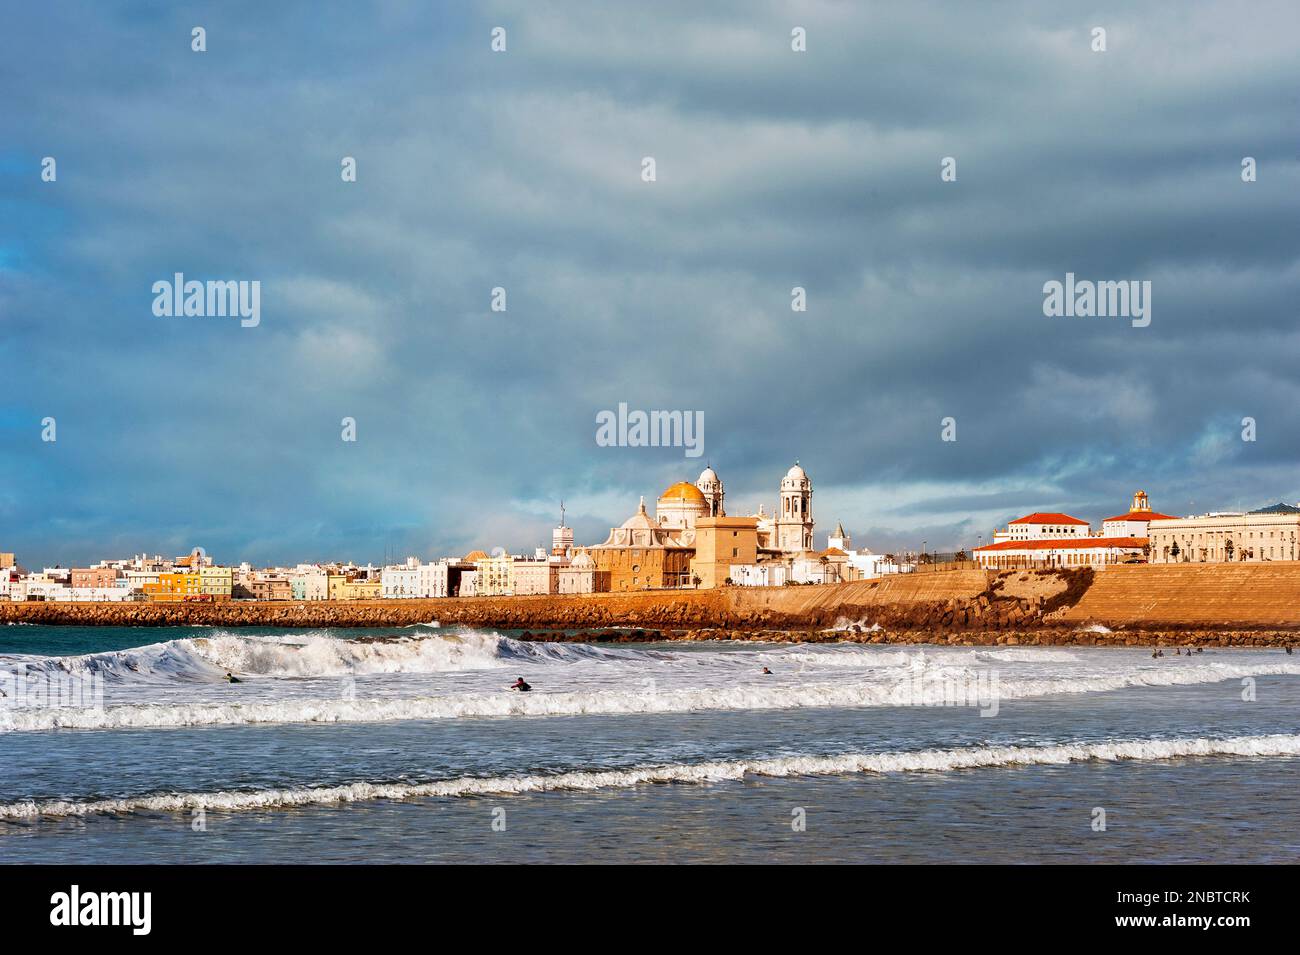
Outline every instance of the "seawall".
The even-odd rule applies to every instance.
[[[858,624],[840,637],[881,642],[1036,643],[1179,643],[1197,637],[1204,642],[1278,645],[1300,642],[1300,562],[1260,565],[1122,565],[1101,571],[1073,570],[987,572],[974,570],[916,574],[823,586],[551,596],[338,602],[229,602],[216,604],[0,603],[0,622],[125,626],[397,627],[430,621],[533,632],[538,639],[558,637],[557,630],[588,631],[617,627],[645,629],[651,638],[661,631],[672,638],[754,636],[764,631],[801,639],[835,639],[827,628]]]
[[[0,603],[0,621],[59,624],[137,626],[215,625],[219,626],[348,627],[400,626],[432,621],[509,629],[644,626],[664,628],[798,628],[830,626],[842,618],[869,618],[883,626],[941,624],[946,608],[960,602],[975,602],[988,585],[988,575],[981,571],[957,571],[824,586],[645,592],[640,593],[328,602],[268,601],[234,601],[211,604],[187,603]]]
[[[1280,562],[1221,564],[1119,565],[1100,572],[1078,602],[1047,617],[1049,622],[1064,625],[1100,623],[1112,628],[1173,629],[1238,629],[1257,628],[1300,629],[1300,562]]]

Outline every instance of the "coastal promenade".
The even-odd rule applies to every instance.
[[[150,603],[0,603],[0,622],[120,626],[396,627],[434,622],[520,631],[587,631],[611,628],[641,629],[666,638],[741,637],[763,631],[798,639],[828,639],[824,631],[837,627],[846,638],[881,642],[1064,643],[1132,642],[1145,632],[1153,643],[1198,633],[1237,634],[1231,642],[1283,644],[1300,637],[1300,563],[1267,564],[1123,565],[1096,572],[1089,570],[986,571],[973,570],[901,575],[834,585],[770,588],[735,588],[607,594],[313,602],[283,601],[236,601],[212,604]]]
[[[846,615],[892,623],[923,622],[933,609],[955,601],[973,601],[987,588],[989,576],[982,570],[890,578],[823,586],[656,591],[610,594],[345,601],[235,601],[212,603],[115,603],[35,602],[0,604],[0,621],[80,625],[151,626],[213,625],[226,626],[340,627],[402,626],[433,621],[510,629],[611,627],[615,626],[777,628],[830,626]]]

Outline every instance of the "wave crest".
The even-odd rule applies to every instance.
[[[1300,735],[1272,735],[1216,739],[1198,738],[1129,740],[1101,743],[1040,746],[991,746],[828,756],[799,756],[760,760],[744,760],[646,766],[624,769],[497,777],[467,777],[420,783],[388,782],[359,782],[339,786],[160,794],[82,801],[64,800],[24,801],[0,805],[0,819],[28,819],[142,812],[177,812],[201,809],[232,812],[379,800],[486,795],[504,796],[549,791],[587,791],[611,788],[628,788],[650,783],[707,783],[742,780],[748,777],[790,777],[877,773],[938,772],[1011,766],[1061,765],[1079,762],[1222,757],[1259,758],[1300,756]]]

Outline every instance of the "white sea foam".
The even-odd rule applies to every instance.
[[[875,680],[845,678],[832,683],[762,682],[772,678],[758,677],[750,682],[668,689],[630,676],[619,688],[519,694],[498,689],[488,692],[390,698],[296,698],[246,702],[164,702],[112,705],[101,708],[0,708],[0,730],[111,729],[282,723],[375,722],[464,718],[696,712],[723,710],[767,710],[812,707],[906,706],[929,702],[927,694],[954,683],[969,685],[989,672],[997,672],[996,695],[1000,701],[1055,695],[1098,693],[1134,687],[1184,686],[1271,675],[1300,675],[1300,663],[1161,665],[1143,666],[1125,671],[1073,676],[1018,676],[984,667],[949,666],[919,654],[907,670]]]
[[[532,643],[474,631],[420,635],[384,641],[362,641],[337,637],[326,631],[270,636],[252,636],[219,630],[210,635],[175,640],[131,649],[73,656],[0,655],[0,669],[34,674],[44,672],[82,675],[99,674],[114,682],[146,683],[169,682],[217,682],[228,672],[256,676],[302,678],[394,673],[432,673],[501,668],[514,663],[570,662],[621,657],[621,651],[587,645]]]
[[[1064,650],[1034,647],[1007,647],[1001,648],[975,651],[975,657],[981,661],[994,663],[1005,662],[1044,663],[1049,662],[1078,662],[1081,658],[1075,653]]]
[[[628,788],[651,783],[708,783],[743,780],[747,777],[787,777],[877,773],[939,772],[1000,767],[1058,765],[1090,761],[1151,760],[1216,757],[1259,758],[1300,756],[1300,735],[1273,735],[1224,738],[1145,739],[1043,746],[987,746],[930,750],[655,765],[624,769],[497,777],[468,777],[426,782],[359,782],[339,786],[156,794],[93,800],[29,800],[0,805],[0,819],[27,819],[141,812],[178,812],[199,809],[231,812],[380,800],[485,795],[502,796],[551,791],[586,791],[611,788]]]
[[[845,617],[841,617],[825,632],[846,632],[855,630],[859,632],[868,633],[881,632],[885,629],[878,623],[868,623],[865,617],[858,620],[851,620]]]

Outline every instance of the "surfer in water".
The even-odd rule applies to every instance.
[[[532,689],[531,685],[526,682],[522,677],[518,677],[515,683],[510,686],[509,689],[523,692],[527,692]]]
[[[768,675],[772,675],[772,671],[765,665],[761,670],[762,674]]]
[[[228,672],[225,676],[225,681],[232,684],[243,682],[238,678],[234,677],[232,673]]]

